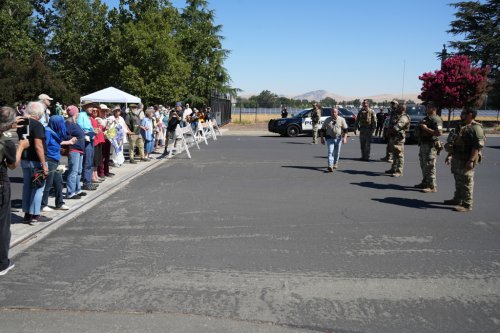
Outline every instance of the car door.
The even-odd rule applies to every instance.
[[[309,111],[303,114],[302,117],[302,131],[312,131],[312,126],[311,111],[313,110],[309,110]]]

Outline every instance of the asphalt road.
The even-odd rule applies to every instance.
[[[420,179],[416,146],[407,146],[404,177],[396,179],[383,175],[389,164],[377,161],[361,162],[357,137],[343,146],[339,171],[326,174],[326,147],[309,144],[311,138],[255,137],[224,137],[199,151],[193,151],[191,161],[182,156],[132,181],[104,202],[50,234],[15,257],[16,268],[0,279],[0,315],[3,332],[313,332],[500,332],[500,222],[498,210],[500,138],[489,138],[484,161],[477,171],[474,212],[458,213],[439,203],[453,196],[452,176],[440,157],[438,169],[439,193],[423,194],[412,188]],[[372,159],[382,157],[385,145],[373,144]]]

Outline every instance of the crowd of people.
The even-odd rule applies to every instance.
[[[7,168],[13,169],[20,165],[23,173],[22,204],[23,217],[22,223],[29,225],[39,222],[47,222],[53,219],[41,213],[57,210],[70,210],[64,200],[77,200],[87,195],[87,191],[96,191],[101,183],[116,174],[110,172],[110,167],[120,168],[125,162],[124,147],[128,142],[129,163],[148,162],[153,158],[151,153],[158,152],[160,158],[172,156],[174,150],[169,148],[169,140],[175,149],[176,142],[175,129],[179,126],[192,126],[196,129],[197,123],[211,120],[211,111],[208,106],[200,110],[178,102],[173,108],[157,105],[145,108],[140,104],[130,104],[126,107],[118,105],[110,107],[91,101],[82,101],[79,106],[74,105],[64,106],[58,103],[51,109],[52,98],[46,94],[40,94],[37,101],[18,105],[15,109],[7,106],[0,108],[0,190],[3,194],[0,209],[0,276],[5,274],[15,266],[8,257],[11,218],[10,185]],[[12,138],[12,129],[16,129],[19,145],[16,147]],[[49,205],[49,198],[52,191],[55,199],[54,205]],[[67,156],[67,167],[60,162],[63,156]],[[66,191],[64,191],[63,175],[66,179]],[[157,151],[164,147],[163,153]]]

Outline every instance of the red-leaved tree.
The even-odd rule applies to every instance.
[[[458,55],[446,59],[442,64],[442,68],[433,72],[425,73],[418,78],[424,82],[419,97],[424,102],[433,101],[438,108],[440,115],[442,109],[446,108],[450,110],[448,117],[448,125],[449,127],[451,110],[458,108],[471,107],[479,107],[483,101],[488,85],[487,76],[489,72],[489,68],[483,68],[473,67],[468,57],[462,55]]]

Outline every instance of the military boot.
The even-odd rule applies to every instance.
[[[468,206],[464,206],[458,205],[459,206],[455,206],[454,209],[457,212],[468,212],[472,210],[472,207]]]
[[[443,204],[446,205],[460,205],[460,203],[457,199],[453,198],[454,199],[444,200]]]

